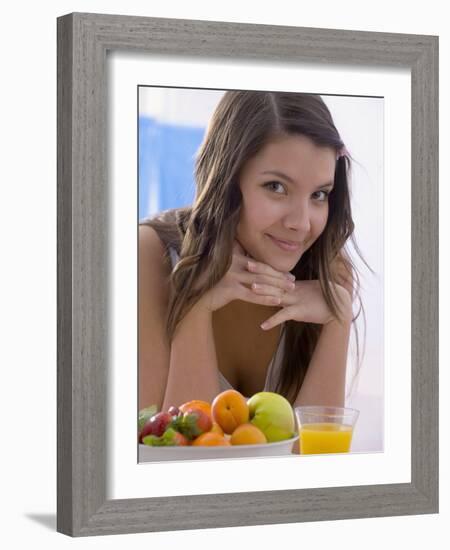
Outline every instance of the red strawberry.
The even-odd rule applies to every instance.
[[[212,420],[206,413],[199,409],[190,409],[183,414],[173,419],[171,426],[178,431],[183,434],[189,439],[193,439],[203,433],[211,430],[212,426]]]

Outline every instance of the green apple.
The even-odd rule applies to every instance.
[[[288,439],[294,436],[295,425],[294,412],[288,400],[281,395],[273,392],[260,392],[253,395],[247,402],[250,413],[250,422],[259,428],[264,434],[268,442],[274,442]]]

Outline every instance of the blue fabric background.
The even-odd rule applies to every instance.
[[[194,170],[195,154],[201,143],[204,133],[204,128],[180,126],[166,124],[149,117],[141,116],[139,120],[139,220],[153,213],[149,211],[149,201],[152,185],[158,185],[159,194],[157,211],[162,211],[168,209],[191,204],[195,196]]]

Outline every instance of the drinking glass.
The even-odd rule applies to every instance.
[[[353,432],[359,414],[358,410],[344,407],[322,406],[300,406],[295,408],[296,415],[299,433],[299,440],[300,454],[316,454],[339,453],[346,453],[350,451]]]

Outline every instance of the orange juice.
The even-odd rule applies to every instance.
[[[353,430],[352,426],[342,424],[326,422],[316,423],[304,424],[299,431],[300,441],[300,454],[342,453],[349,452],[351,443]]]

